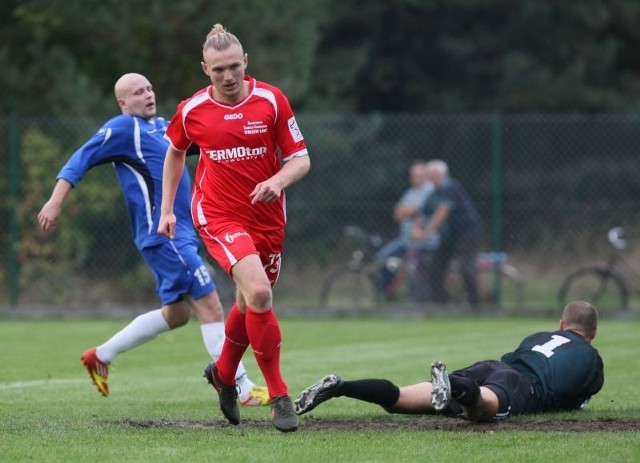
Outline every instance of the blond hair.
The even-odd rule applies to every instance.
[[[228,31],[220,24],[216,23],[208,34],[203,44],[203,52],[210,48],[212,48],[217,51],[223,51],[233,45],[238,45],[242,52],[242,45],[236,36]]]

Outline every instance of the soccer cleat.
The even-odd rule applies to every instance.
[[[98,391],[102,396],[107,397],[109,393],[109,389],[107,381],[109,369],[108,365],[97,358],[96,351],[96,347],[93,347],[83,352],[81,359],[91,378],[93,383]]]
[[[436,361],[431,366],[431,381],[432,385],[431,402],[436,411],[442,411],[448,406],[451,399],[451,388],[448,373],[446,369],[446,365],[440,361]]]
[[[339,391],[343,383],[342,377],[334,374],[331,374],[324,377],[301,392],[301,393],[295,401],[294,407],[296,414],[300,415],[310,411],[323,402],[335,397]]]
[[[219,403],[220,409],[229,422],[234,425],[238,425],[240,422],[240,414],[237,402],[238,395],[235,385],[232,386],[224,384],[219,378],[217,368],[215,364],[211,363],[204,369],[204,376],[217,392],[219,397]]]
[[[264,406],[269,405],[271,401],[270,398],[269,393],[267,388],[263,386],[254,386],[250,390],[247,397],[243,400],[239,400],[242,406]]]
[[[291,399],[288,395],[281,395],[273,398],[271,402],[271,406],[272,422],[275,428],[282,432],[292,432],[297,430],[298,426],[298,420],[292,406]]]

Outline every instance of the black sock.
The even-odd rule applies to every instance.
[[[398,387],[391,382],[385,379],[363,379],[365,380],[344,381],[341,389],[339,395],[348,397],[376,404],[386,408],[395,405],[398,400],[400,392]]]
[[[451,387],[451,398],[459,404],[463,406],[470,406],[475,404],[480,394],[480,387],[475,381],[463,376],[453,375],[449,375],[449,379]]]

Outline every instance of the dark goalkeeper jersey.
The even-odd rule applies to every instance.
[[[603,387],[604,379],[603,363],[598,351],[578,334],[569,330],[550,332],[540,332],[526,337],[515,351],[504,355],[500,360],[517,370],[532,377],[541,400],[539,404],[541,412],[578,409]]]

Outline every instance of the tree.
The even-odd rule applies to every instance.
[[[636,76],[640,69],[639,44],[640,3],[634,0],[584,0],[568,2],[553,0],[394,0],[283,0],[274,2],[239,0],[214,5],[208,0],[192,0],[188,2],[150,2],[139,0],[6,0],[0,7],[0,64],[4,72],[0,75],[0,111],[24,114],[107,114],[116,110],[112,94],[113,83],[122,73],[135,71],[147,74],[158,92],[160,112],[170,115],[178,102],[208,83],[200,68],[201,45],[214,22],[220,22],[239,37],[249,55],[249,74],[280,86],[290,98],[297,111],[330,112],[334,111],[385,112],[418,111],[633,111],[640,102],[640,85]]]
[[[640,4],[631,0],[560,2],[549,0],[424,0],[342,2],[333,0],[329,8],[333,13],[319,50],[315,69],[340,68],[342,73],[331,72],[330,77],[315,71],[310,103],[312,107],[325,110],[332,107],[366,112],[379,110],[386,111],[598,111],[635,109],[640,102],[640,88],[636,76],[640,66],[636,51],[640,36],[635,25],[640,19]]]
[[[315,5],[321,5],[325,2],[305,0],[272,4],[259,0],[239,0],[215,6],[208,0],[195,0],[187,2],[161,2],[106,0],[97,1],[69,0],[30,0],[8,2],[1,7],[8,13],[0,18],[5,45],[0,48],[0,62],[4,71],[0,79],[1,88],[8,89],[7,96],[0,101],[0,112],[14,111],[20,114],[107,114],[116,109],[113,99],[113,86],[118,77],[127,72],[139,72],[147,75],[156,88],[160,112],[171,115],[176,104],[209,82],[200,67],[202,43],[214,22],[220,22],[239,37],[250,56],[250,73],[281,86],[293,101],[302,101],[307,93],[313,53],[324,8],[316,15],[304,15]]]

